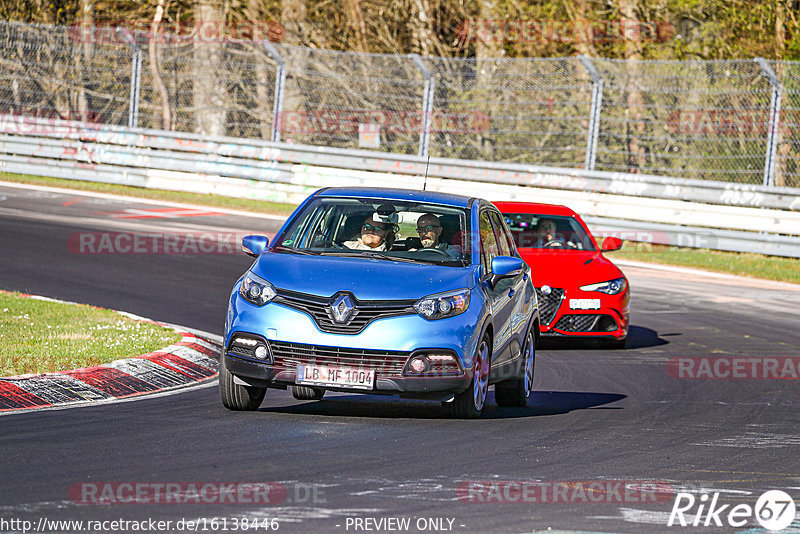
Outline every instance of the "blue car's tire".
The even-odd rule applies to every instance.
[[[526,337],[522,355],[523,359],[519,377],[499,383],[495,387],[495,398],[498,405],[506,407],[526,407],[533,388],[535,361],[535,338],[532,332],[528,332]]]
[[[261,388],[236,384],[233,376],[227,369],[225,365],[225,357],[222,356],[219,372],[219,386],[220,396],[224,407],[230,410],[241,411],[250,411],[257,410],[261,404],[265,396],[266,388]]]
[[[476,352],[473,378],[468,389],[454,397],[453,401],[443,404],[453,417],[468,419],[481,417],[488,395],[488,384],[491,362],[491,344],[489,336],[485,335],[478,347]]]
[[[324,397],[325,393],[324,389],[308,387],[306,386],[290,386],[291,391],[294,398],[298,400],[320,400]]]

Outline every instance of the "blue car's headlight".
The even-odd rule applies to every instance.
[[[248,271],[244,277],[240,286],[239,292],[242,297],[249,302],[258,306],[262,306],[271,301],[277,294],[272,284],[260,277]]]
[[[611,295],[617,294],[625,290],[627,284],[625,278],[620,278],[612,280],[593,284],[581,286],[580,289],[584,291],[596,291],[605,293]]]
[[[470,297],[470,289],[461,289],[454,291],[427,296],[419,300],[413,307],[417,313],[426,319],[431,320],[441,319],[458,315],[466,311],[469,305]]]

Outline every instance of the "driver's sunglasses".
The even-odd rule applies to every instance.
[[[417,232],[421,234],[423,233],[427,233],[432,231],[436,228],[440,228],[440,226],[436,225],[427,225],[423,227],[417,227]]]
[[[385,228],[378,226],[372,225],[367,223],[362,226],[362,231],[373,232],[385,232]]]

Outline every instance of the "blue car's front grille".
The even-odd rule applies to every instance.
[[[351,335],[360,333],[370,323],[379,318],[416,313],[412,307],[415,301],[359,301],[355,299],[355,307],[348,321],[342,324],[334,322],[330,311],[331,297],[323,297],[281,289],[276,289],[277,295],[273,302],[281,304],[306,313],[312,317],[319,328],[325,333],[347,334]]]
[[[374,369],[379,376],[400,376],[410,353],[399,351],[384,351],[356,349],[271,341],[270,343],[275,365],[284,367],[288,369],[296,369],[298,364],[306,364],[327,365],[365,369]]]

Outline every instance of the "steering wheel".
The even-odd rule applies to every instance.
[[[554,239],[544,244],[544,248],[566,248],[579,249],[578,245],[570,241],[566,241],[562,239]]]
[[[560,239],[554,239],[547,242],[543,245],[543,248],[565,248],[566,246],[566,242]]]

